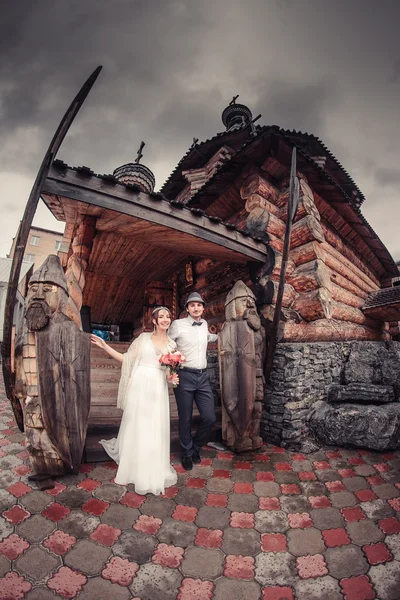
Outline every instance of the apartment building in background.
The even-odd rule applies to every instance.
[[[48,229],[32,226],[30,232],[23,259],[25,263],[34,264],[34,271],[42,264],[49,254],[57,254],[61,247],[63,237],[63,233],[54,231]],[[16,237],[14,237],[9,255],[9,258],[13,258],[14,254]]]

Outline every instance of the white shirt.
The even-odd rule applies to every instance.
[[[190,315],[183,319],[174,320],[171,325],[168,331],[168,336],[176,342],[178,350],[184,354],[186,358],[185,367],[203,369],[207,367],[207,357],[206,355],[208,343],[217,341],[219,335],[208,332],[208,326],[206,320],[200,319],[201,326],[193,325],[194,320]]]

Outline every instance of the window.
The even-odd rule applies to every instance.
[[[55,250],[58,251],[61,249],[62,242],[58,240],[56,240],[55,243]]]
[[[34,246],[38,246],[40,241],[40,237],[32,235],[30,241],[30,245]]]
[[[35,255],[27,253],[27,254],[24,255],[24,259],[23,259],[25,262],[32,263],[35,261]]]

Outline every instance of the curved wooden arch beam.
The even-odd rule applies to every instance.
[[[35,214],[41,193],[42,187],[58,151],[69,129],[103,67],[98,66],[84,84],[72,102],[61,121],[53,137],[40,167],[28,199],[24,213],[17,235],[13,260],[10,274],[5,307],[3,340],[1,349],[3,362],[3,374],[6,393],[11,403],[16,421],[20,430],[24,431],[22,409],[20,403],[13,390],[13,374],[11,368],[12,329],[15,300],[23,257],[33,219]]]

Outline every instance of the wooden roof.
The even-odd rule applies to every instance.
[[[73,169],[58,161],[52,168],[44,184],[42,194],[44,201],[56,218],[67,223],[65,240],[71,242],[75,223],[79,220],[79,215],[91,215],[96,217],[96,233],[87,271],[83,302],[91,307],[92,321],[102,323],[130,322],[138,317],[143,307],[144,288],[146,281],[168,280],[192,257],[210,257],[218,261],[235,263],[264,262],[267,256],[267,248],[265,244],[216,219],[209,218],[204,211],[173,205],[158,194],[147,195],[130,186],[118,183],[110,176],[100,177],[92,174],[86,169]]]
[[[335,227],[343,238],[356,249],[377,275],[385,283],[398,273],[398,268],[389,252],[362,214],[357,201],[344,189],[300,147],[297,154],[297,167],[306,177],[313,190],[331,206],[334,217],[326,215],[328,221],[335,220]],[[225,162],[207,183],[190,199],[189,205],[207,210],[210,214],[214,214],[214,208],[217,207],[223,194],[235,183],[244,166],[250,162],[258,166],[265,164],[266,159],[271,155],[271,168],[267,169],[272,182],[280,180],[289,173],[292,148],[295,143],[284,131],[274,127],[265,127],[257,130],[257,135],[246,140],[231,159]]]
[[[395,287],[383,289],[369,294],[365,301],[362,311],[368,316],[377,320],[387,322],[396,321],[400,321],[400,286],[395,286]]]

